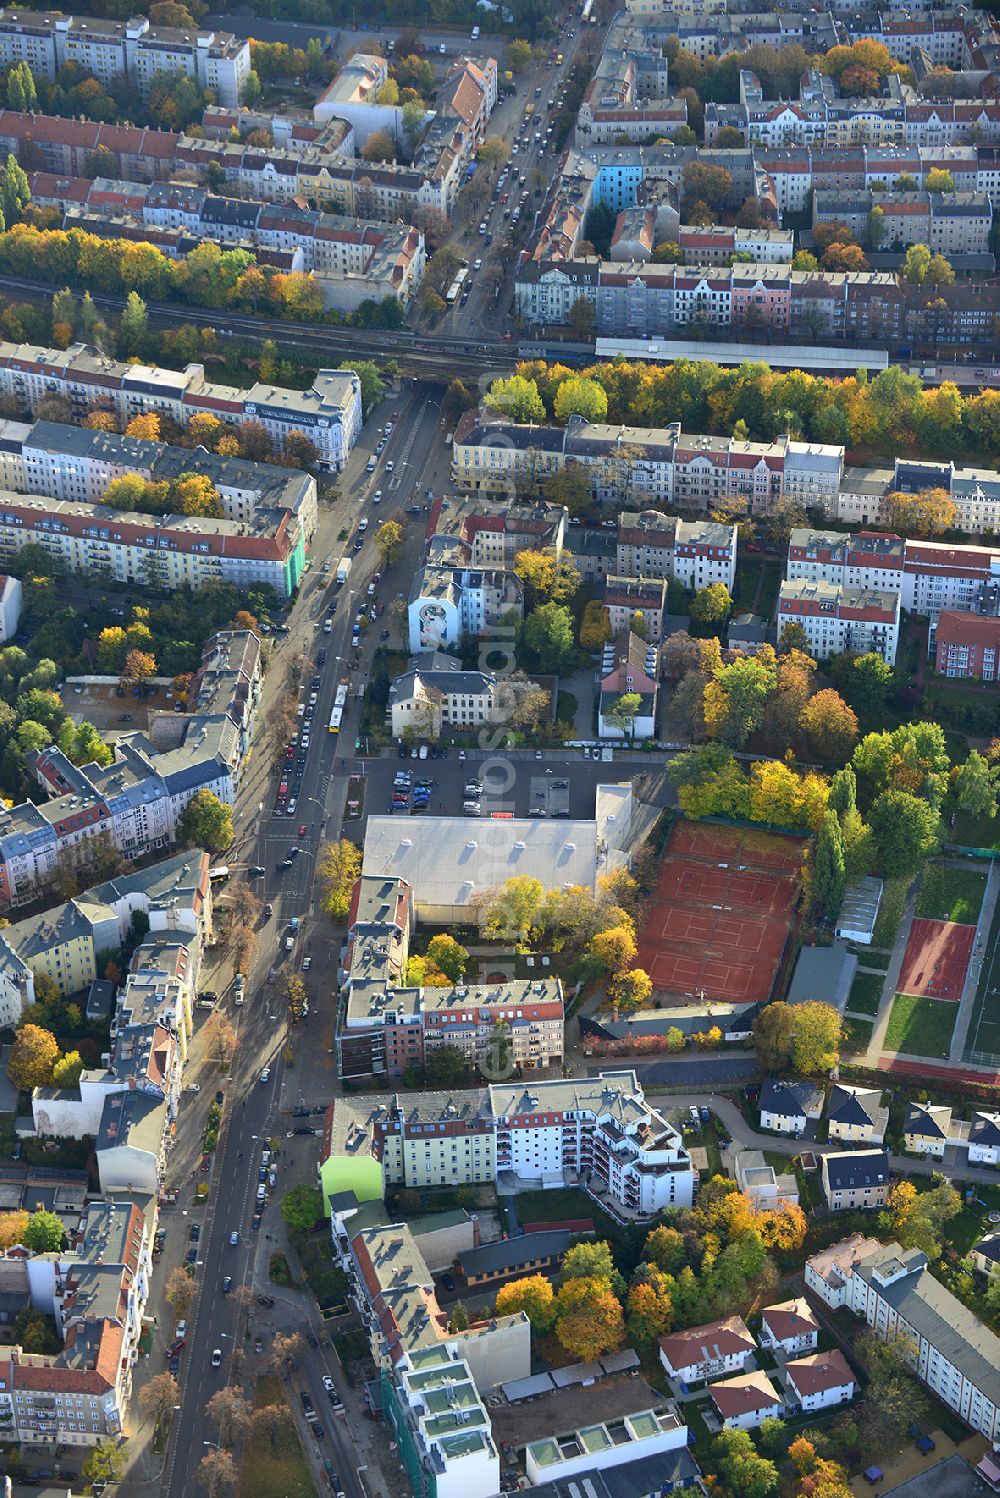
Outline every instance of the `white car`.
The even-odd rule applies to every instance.
[[[394,460],[387,460],[385,466],[387,473],[392,474],[394,470]]]
[[[478,272],[482,266],[482,259],[479,257],[477,257],[474,262],[473,267],[474,271]]]
[[[372,500],[373,504],[377,504],[381,503],[383,495],[383,491],[379,489],[373,493]]]
[[[307,971],[311,970],[312,960],[311,956],[307,956],[303,959],[302,966],[302,970]]]
[[[266,1067],[261,1071],[259,1080],[263,1084],[268,1083],[270,1079],[270,1067]]]
[[[366,518],[362,518],[359,522],[358,526],[358,530],[361,534],[366,531],[368,527],[368,522]]]
[[[230,1246],[237,1246],[239,1242],[239,1232],[235,1230],[230,1233]]]
[[[200,1084],[196,1083],[191,1083],[186,1086],[185,1090],[189,1093],[196,1094],[200,1093]]]
[[[213,1368],[218,1368],[221,1366],[222,1358],[222,1353],[221,1349],[217,1348],[212,1351],[211,1363]]]

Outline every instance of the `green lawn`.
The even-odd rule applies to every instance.
[[[310,1234],[292,1233],[292,1244],[300,1260],[306,1280],[321,1309],[326,1309],[345,1300],[347,1291],[346,1278],[342,1270],[332,1263],[329,1226],[322,1224]]]
[[[737,562],[733,593],[733,613],[737,614],[752,611],[757,587],[764,563],[759,559],[750,560],[741,555]]]
[[[846,1006],[848,1011],[873,1016],[877,1014],[884,985],[882,977],[876,974],[858,973],[854,978]]]
[[[978,918],[987,882],[987,871],[977,868],[962,869],[935,862],[926,867],[919,895],[916,912],[918,917],[975,925]]]
[[[908,994],[897,994],[894,999],[885,1038],[885,1050],[938,1058],[949,1055],[951,1038],[958,1010],[957,1004]]]
[[[888,967],[891,953],[869,948],[853,948],[860,967],[876,969],[884,973]]]
[[[267,1435],[251,1434],[244,1452],[240,1477],[240,1498],[319,1498],[294,1424],[273,1445]],[[280,1381],[272,1376],[262,1376],[257,1380],[254,1397],[255,1407],[288,1404]]]
[[[534,1222],[549,1221],[558,1222],[590,1218],[600,1232],[615,1225],[592,1198],[579,1188],[564,1188],[545,1191],[519,1192],[513,1199],[518,1221],[522,1224]]]
[[[951,1246],[961,1255],[967,1254],[973,1244],[992,1229],[988,1221],[988,1211],[1000,1211],[1000,1187],[977,1184],[974,1201],[946,1223],[942,1227],[944,1241]],[[980,1200],[985,1206],[980,1205]]]
[[[961,847],[994,850],[1000,849],[1000,817],[991,819],[974,817],[967,813],[960,811],[955,814],[951,827],[947,829],[946,840]]]
[[[865,1019],[856,1019],[848,1017],[846,1021],[846,1031],[844,1040],[842,1044],[842,1051],[846,1054],[856,1054],[863,1053],[867,1048],[871,1040],[874,1021]]]
[[[873,946],[883,948],[891,948],[897,932],[909,888],[914,878],[910,874],[885,880],[882,900],[873,935]]]

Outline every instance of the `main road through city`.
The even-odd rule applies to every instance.
[[[354,696],[340,737],[327,733],[337,681],[347,672],[355,607],[381,562],[371,538],[378,521],[425,499],[424,487],[444,479],[446,460],[435,390],[419,386],[397,400],[399,415],[382,459],[394,461],[394,474],[365,475],[364,465],[373,440],[369,432],[347,466],[341,499],[333,509],[322,509],[312,553],[316,560],[290,618],[291,631],[274,655],[265,685],[277,691],[292,653],[302,650],[314,660],[321,645],[327,651],[308,753],[294,816],[274,815],[277,776],[270,770],[275,751],[260,728],[236,807],[236,857],[229,856],[234,878],[246,878],[249,867],[264,867],[264,876],[248,879],[275,914],[262,925],[244,1008],[232,1011],[240,1036],[231,1076],[222,1083],[226,1094],[224,1128],[212,1168],[210,1206],[200,1240],[199,1297],[189,1325],[181,1404],[173,1424],[161,1488],[173,1498],[190,1494],[192,1474],[216,1432],[203,1413],[210,1396],[231,1379],[232,1350],[242,1332],[233,1298],[220,1293],[223,1276],[232,1274],[235,1284],[253,1283],[256,1254],[258,1287],[266,1285],[269,1245],[251,1227],[262,1139],[284,1135],[290,1125],[280,1110],[285,1035],[284,980],[289,970],[300,970],[304,954],[316,952],[314,1003],[328,1006],[335,998],[335,954],[323,928],[313,925],[315,864],[321,840],[339,837],[345,799],[344,756],[353,757],[359,703]],[[296,1386],[308,1388],[327,1432],[326,1451],[349,1498],[363,1498],[348,1426],[333,1418],[320,1379],[325,1372],[340,1379],[335,1359],[324,1341],[318,1351],[306,1354],[295,1376]],[[376,596],[386,605],[401,592],[406,597],[422,544],[424,521],[409,520],[404,555],[385,572]],[[352,691],[364,685],[380,628],[372,624],[361,648],[361,669],[352,674]],[[363,512],[372,523],[357,554],[335,538],[345,525],[354,531]],[[354,559],[349,583],[337,593],[333,579],[336,561],[345,549]],[[294,1039],[305,1048],[322,1022],[315,1013]],[[282,951],[291,917],[303,922],[292,953]],[[330,635],[322,631],[329,604],[336,596],[337,606]],[[302,848],[287,872],[277,868],[293,846]],[[216,1347],[224,1354],[219,1370],[210,1365]],[[384,492],[379,508],[370,502],[377,486]],[[331,574],[322,574],[322,558],[332,558]],[[271,1067],[269,1082],[259,1081],[264,1066]],[[238,1246],[229,1244],[233,1230],[241,1234]],[[302,680],[308,694],[311,671]]]

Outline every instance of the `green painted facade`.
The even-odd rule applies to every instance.
[[[408,1422],[405,1417],[396,1386],[390,1375],[383,1369],[381,1375],[382,1405],[384,1414],[395,1433],[397,1444],[397,1455],[409,1480],[414,1498],[436,1498],[436,1483],[433,1476],[426,1471],[423,1465]]]
[[[285,564],[285,596],[290,597],[298,585],[305,568],[305,542],[300,528],[300,532],[296,543]]]
[[[359,1203],[382,1200],[384,1192],[381,1164],[368,1155],[351,1158],[341,1155],[331,1155],[320,1166],[320,1179],[325,1215],[330,1216],[329,1198],[342,1192],[353,1191]]]

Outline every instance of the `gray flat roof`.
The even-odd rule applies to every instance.
[[[803,947],[799,953],[788,995],[788,1002],[793,1004],[814,1000],[829,1004],[843,1013],[858,963],[855,955],[841,945],[828,947]]]

